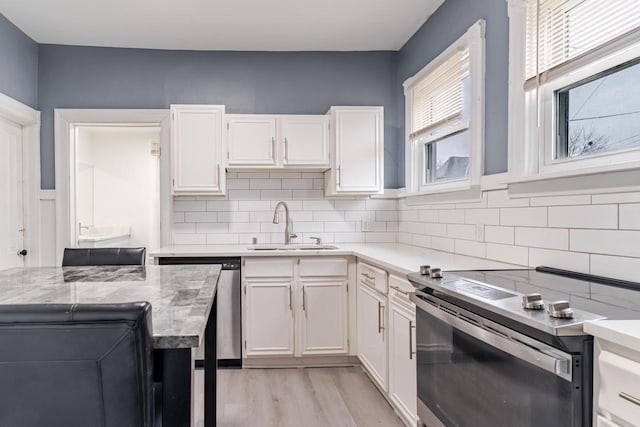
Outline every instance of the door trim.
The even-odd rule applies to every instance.
[[[42,246],[39,242],[40,236],[40,183],[40,112],[0,92],[0,117],[18,124],[22,126],[23,160],[23,202],[25,231],[24,236],[24,246],[30,252],[25,259],[25,266],[36,266],[41,265],[42,253]]]
[[[171,227],[173,216],[173,198],[171,191],[170,126],[170,109],[54,109],[55,153],[56,211],[56,262],[58,266],[61,262],[64,248],[71,245],[75,230],[71,230],[70,221],[72,215],[71,208],[70,180],[72,175],[71,164],[71,147],[74,126],[83,124],[104,125],[155,125],[160,127],[161,131],[160,142],[161,146],[160,169],[160,246],[171,245]]]

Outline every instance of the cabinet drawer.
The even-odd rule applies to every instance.
[[[362,262],[360,262],[357,269],[358,271],[358,281],[363,283],[375,289],[384,294],[387,294],[388,291],[387,286],[387,277],[388,273],[384,270],[381,269]]]
[[[293,262],[291,259],[281,258],[267,258],[265,259],[246,259],[243,268],[244,277],[293,277]]]
[[[300,258],[300,276],[305,277],[324,277],[347,276],[347,263],[346,259],[338,258],[318,258],[312,259]]]
[[[600,415],[597,415],[596,423],[596,427],[621,427],[620,425],[613,422],[607,419]]]
[[[632,424],[640,420],[640,363],[634,361],[607,351],[602,351],[599,358],[598,364],[600,384],[598,403],[599,409],[607,411],[621,419]]]

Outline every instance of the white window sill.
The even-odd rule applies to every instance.
[[[607,193],[636,191],[640,190],[640,165],[634,162],[613,166],[604,166],[586,169],[534,175],[534,176],[510,178],[507,182],[510,197],[532,197]]]

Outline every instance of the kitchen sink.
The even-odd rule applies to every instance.
[[[293,244],[289,245],[279,244],[258,244],[246,247],[251,250],[261,251],[278,250],[278,251],[283,250],[289,251],[298,250],[329,250],[338,249],[338,247],[334,245],[324,244]]]

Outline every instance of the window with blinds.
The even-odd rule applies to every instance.
[[[595,49],[609,44],[615,40],[640,29],[640,0],[527,0],[526,45],[526,78],[531,79],[540,76],[544,79],[546,73],[558,66],[569,62]]]
[[[446,124],[462,116],[464,107],[464,81],[469,75],[469,48],[465,47],[456,50],[447,58],[413,86],[411,90],[411,112],[412,116],[410,137],[413,139],[433,130],[440,125]]]

